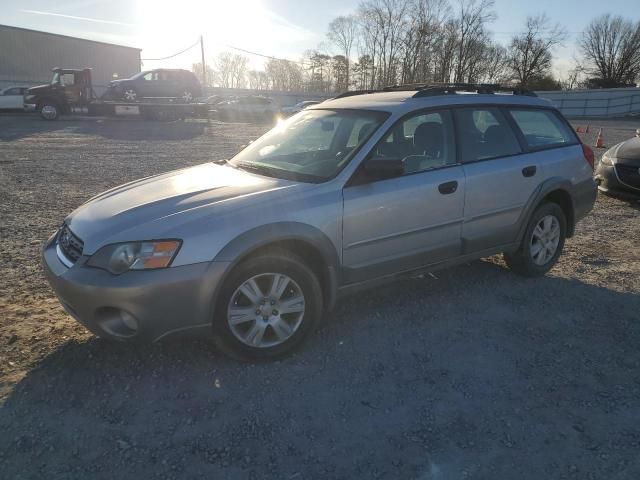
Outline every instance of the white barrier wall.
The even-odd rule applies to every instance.
[[[640,115],[640,88],[619,88],[613,89],[576,90],[566,91],[544,91],[536,92],[539,97],[550,100],[566,117],[617,117],[633,115]]]

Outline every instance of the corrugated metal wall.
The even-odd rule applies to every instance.
[[[92,68],[93,83],[100,92],[112,78],[113,74],[118,74],[120,78],[125,78],[140,71],[140,53],[138,49],[33,31],[0,25],[0,88],[10,85],[32,85],[49,82],[53,75],[51,71],[52,67],[77,68]]]

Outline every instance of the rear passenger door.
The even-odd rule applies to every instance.
[[[527,202],[540,183],[541,173],[540,159],[534,155],[523,154],[523,146],[506,111],[496,107],[455,108],[454,115],[456,124],[457,142],[466,180],[466,191],[462,239],[464,253],[478,252],[513,242],[517,236],[520,218]]]

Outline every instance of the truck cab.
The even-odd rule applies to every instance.
[[[70,113],[73,107],[86,107],[95,96],[92,88],[91,69],[74,69],[54,68],[52,81],[48,84],[38,86],[30,88],[25,96],[25,105],[33,105],[43,118],[47,120],[56,120],[59,115]]]

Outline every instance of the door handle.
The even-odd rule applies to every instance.
[[[525,177],[531,177],[535,175],[537,170],[537,167],[535,166],[528,166],[522,169],[522,175]]]
[[[451,181],[449,182],[443,183],[438,186],[438,189],[440,193],[444,195],[449,194],[456,192],[458,186],[458,182],[456,181]]]

